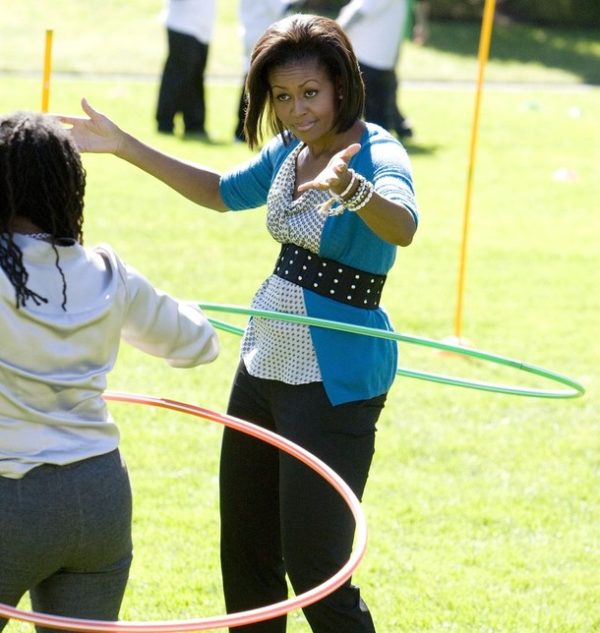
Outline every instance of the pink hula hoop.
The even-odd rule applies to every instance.
[[[359,500],[341,477],[322,461],[301,447],[277,434],[246,421],[183,402],[137,394],[106,392],[103,397],[109,401],[144,405],[171,410],[219,423],[268,443],[296,458],[314,470],[336,490],[347,504],[356,522],[355,546],[348,560],[337,573],[313,589],[283,601],[255,609],[219,616],[182,620],[163,621],[113,622],[80,619],[26,611],[0,603],[0,616],[53,628],[59,628],[71,631],[129,633],[164,633],[205,630],[240,626],[278,617],[296,609],[302,608],[320,600],[331,593],[349,579],[362,560],[366,549],[367,535],[366,521]]]

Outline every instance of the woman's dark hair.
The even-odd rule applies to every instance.
[[[244,132],[250,148],[255,148],[262,139],[263,117],[273,134],[281,134],[286,141],[285,130],[275,114],[272,106],[269,74],[276,67],[294,63],[314,60],[324,68],[342,98],[338,102],[336,132],[346,131],[363,115],[365,98],[364,86],[359,65],[348,37],[339,25],[332,19],[320,16],[297,14],[283,19],[270,26],[257,42],[252,53],[250,66],[246,82],[247,108]]]
[[[28,275],[24,265],[21,249],[13,240],[14,221],[24,217],[47,234],[56,254],[56,265],[63,279],[63,309],[66,309],[66,283],[59,261],[59,255],[56,244],[65,239],[83,241],[83,212],[86,175],[77,149],[69,133],[61,124],[50,117],[28,112],[18,112],[0,118],[0,266],[15,288],[17,309],[31,299],[37,304],[48,301],[27,287]]]

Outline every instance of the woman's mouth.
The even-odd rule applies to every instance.
[[[309,122],[303,122],[294,124],[294,129],[300,132],[305,132],[312,128],[314,126],[315,122],[311,121]]]

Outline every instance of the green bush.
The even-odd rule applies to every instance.
[[[432,19],[446,19],[469,20],[481,19],[484,4],[483,0],[430,0],[430,14]]]
[[[522,22],[562,26],[600,27],[600,2],[596,0],[497,0],[496,7],[498,13]],[[431,6],[431,14],[433,19],[456,19],[469,20],[481,18],[485,0],[430,0]]]
[[[600,26],[600,3],[596,0],[508,0],[500,4],[500,9],[506,13],[524,21],[559,25]]]

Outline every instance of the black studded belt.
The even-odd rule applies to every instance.
[[[326,297],[361,308],[374,309],[378,307],[386,277],[354,268],[331,259],[321,257],[299,246],[292,244],[283,244],[274,270],[274,274],[293,283]]]

